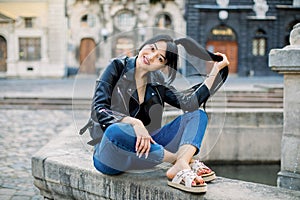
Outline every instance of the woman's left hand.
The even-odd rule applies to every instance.
[[[224,59],[223,60],[219,62],[215,62],[214,64],[214,68],[215,66],[219,71],[223,68],[229,65],[230,64],[226,55],[218,52],[214,54],[220,56]]]
[[[138,119],[131,117],[127,116],[122,119],[121,122],[131,124],[135,132],[136,136],[136,143],[135,147],[136,151],[136,155],[140,157],[144,154],[145,154],[145,158],[147,158],[149,154],[151,147],[151,143],[154,144],[155,144],[155,142],[150,135],[142,122]]]
[[[212,69],[208,77],[205,81],[206,82],[204,82],[208,89],[210,90],[215,80],[218,75],[218,74],[222,69],[230,64],[228,60],[226,55],[218,52],[214,54],[220,56],[223,58],[222,61],[218,62],[214,62],[213,68]]]

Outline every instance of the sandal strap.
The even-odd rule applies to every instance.
[[[194,160],[190,165],[190,168],[191,166],[192,170],[197,171],[200,169],[205,169],[212,170],[208,167],[202,162],[198,160]]]
[[[172,182],[179,184],[183,181],[184,181],[186,187],[192,187],[192,183],[197,176],[193,171],[189,169],[184,169],[186,170],[182,170],[178,172],[172,180]]]

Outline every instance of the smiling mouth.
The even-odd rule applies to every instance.
[[[149,59],[145,56],[143,56],[143,62],[148,65],[150,65],[150,63]]]

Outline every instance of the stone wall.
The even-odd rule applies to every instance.
[[[281,188],[228,179],[220,177],[208,185],[208,191],[204,194],[196,195],[180,191],[167,186],[167,181],[165,175],[167,165],[161,165],[152,170],[133,171],[117,176],[110,176],[104,175],[95,170],[92,163],[92,149],[86,148],[81,138],[77,135],[75,127],[70,127],[51,141],[32,157],[32,171],[35,186],[40,189],[42,195],[47,199],[81,199],[145,199],[151,199],[155,200],[168,199],[176,200],[179,199],[205,199],[209,200],[216,199],[223,200],[227,199],[236,200],[245,199],[254,200],[283,200],[300,199],[300,192],[293,191]]]

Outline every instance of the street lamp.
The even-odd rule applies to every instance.
[[[227,19],[228,19],[228,11],[224,10],[220,10],[222,11],[219,11],[219,19],[223,20],[223,21]]]
[[[105,27],[101,29],[101,34],[103,38],[103,41],[106,42],[108,37],[108,31]]]

